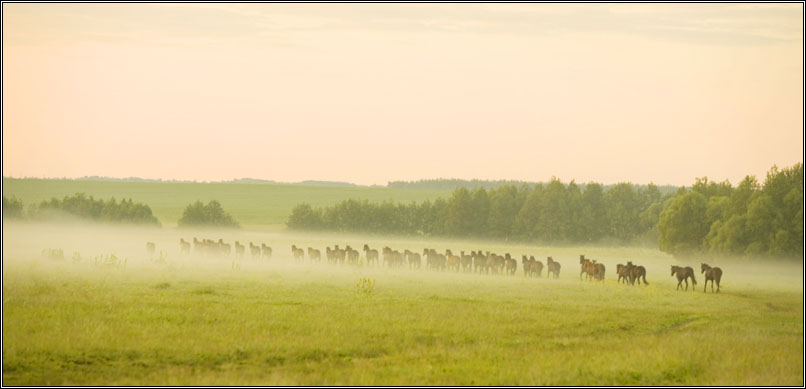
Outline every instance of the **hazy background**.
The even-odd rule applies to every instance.
[[[746,174],[764,175],[771,165],[788,166],[803,159],[803,4],[459,4],[185,4],[3,4],[3,176],[74,177],[89,175],[209,180],[249,177],[288,181],[314,179],[385,185],[386,181],[444,177],[543,181],[554,175],[565,180],[689,185],[699,176],[736,183]]]

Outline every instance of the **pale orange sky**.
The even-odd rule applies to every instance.
[[[331,180],[368,184],[439,177],[545,181],[554,176],[567,180],[691,185],[698,176],[737,183],[748,173],[762,178],[771,165],[787,166],[803,161],[803,4],[175,4],[4,4],[3,9],[3,176],[78,177],[87,175],[202,180],[224,180],[247,177],[284,181]]]

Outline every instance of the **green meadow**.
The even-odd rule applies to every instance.
[[[722,293],[705,293],[698,260],[682,261],[696,269],[697,290],[675,291],[677,281],[670,276],[670,265],[682,262],[655,249],[631,247],[553,247],[497,242],[242,230],[222,232],[188,230],[5,222],[3,229],[3,385],[791,385],[803,386],[803,271],[801,263],[759,263],[749,260],[708,262],[723,269]],[[360,249],[365,243],[374,248],[451,251],[490,250],[500,254],[531,255],[544,262],[550,254],[563,265],[559,279],[524,278],[519,261],[516,276],[487,275],[418,269],[338,265],[291,260],[290,245],[323,249],[336,244]],[[178,241],[195,237],[270,244],[275,249],[272,259],[206,258],[200,255],[180,255]],[[647,286],[616,283],[615,266],[630,260],[647,268]],[[579,280],[579,253],[607,265],[605,282]],[[63,249],[65,259],[47,258],[42,249]],[[154,242],[163,259],[146,254],[145,241]],[[105,265],[104,257],[113,253],[122,261]]]
[[[54,197],[59,199],[81,192],[103,199],[114,197],[118,200],[131,197],[134,202],[142,202],[150,207],[163,226],[175,226],[185,207],[198,199],[202,201],[218,200],[226,211],[247,228],[265,230],[282,230],[293,207],[300,202],[307,202],[315,206],[331,205],[345,199],[365,199],[375,202],[390,200],[401,202],[421,201],[450,196],[450,190],[403,189],[379,187],[336,187],[301,185],[266,184],[204,183],[167,183],[96,181],[50,179],[16,179],[3,177],[3,195],[7,197],[15,196],[23,201],[26,207]]]

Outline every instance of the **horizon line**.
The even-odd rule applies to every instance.
[[[654,185],[658,187],[683,187],[691,185],[659,184],[652,181],[648,183],[635,183],[631,181],[622,181],[614,183],[597,182],[593,180],[586,182],[578,182],[574,179],[566,181],[561,178],[554,176],[547,180],[537,181],[531,181],[512,179],[486,179],[474,178],[470,179],[458,178],[422,178],[415,180],[390,180],[383,184],[358,184],[353,182],[345,181],[310,179],[292,182],[275,180],[262,178],[246,177],[228,179],[212,180],[179,179],[169,178],[147,178],[136,176],[121,177],[105,176],[57,177],[47,177],[27,176],[17,177],[3,175],[3,179],[26,179],[49,180],[92,181],[139,181],[159,183],[197,183],[201,184],[210,183],[217,183],[248,184],[248,182],[236,182],[240,181],[258,181],[251,184],[303,185],[312,183],[333,184],[339,184],[347,186],[368,187],[384,187],[388,188],[391,183],[414,183],[432,181],[456,181],[488,183],[500,182],[504,183],[541,184],[549,183],[556,178],[566,186],[572,182],[578,185],[587,185],[593,183],[605,186],[612,186],[624,183],[637,186],[643,186]],[[731,181],[727,179],[718,182]]]

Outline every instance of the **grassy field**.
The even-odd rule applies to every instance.
[[[3,223],[3,385],[803,385],[803,281],[801,264],[754,265],[748,262],[716,262],[724,271],[721,294],[702,293],[703,279],[697,262],[697,292],[677,292],[668,267],[678,262],[658,250],[642,248],[541,247],[500,243],[245,231],[215,234],[164,229],[146,229]],[[361,248],[365,242],[376,248],[479,250],[555,257],[563,266],[560,279],[524,279],[520,267],[516,277],[318,264],[290,260],[290,245],[320,247],[337,244]],[[192,237],[269,243],[276,253],[271,260],[208,259],[178,256],[178,239]],[[648,286],[627,286],[616,283],[615,265],[629,260],[647,267]],[[579,253],[597,259],[608,267],[606,283],[579,281]],[[98,267],[89,257],[113,253],[126,259],[126,266]],[[143,242],[152,241],[169,256],[164,264],[148,258]],[[41,249],[63,248],[67,260],[42,258]],[[363,292],[355,286],[363,278],[374,280],[374,288]],[[72,252],[80,252],[82,261],[71,261]]]
[[[333,187],[269,184],[176,183],[109,182],[45,179],[17,179],[3,178],[3,196],[15,196],[21,199],[26,206],[56,197],[61,198],[81,192],[100,198],[131,198],[136,202],[141,202],[151,207],[153,213],[164,226],[175,226],[185,207],[196,200],[204,201],[218,200],[229,213],[244,226],[251,229],[272,230],[282,230],[295,204],[307,202],[315,206],[331,205],[339,201],[352,198],[373,201],[393,200],[399,202],[421,201],[449,196],[451,191],[443,190],[394,189],[363,187]]]

